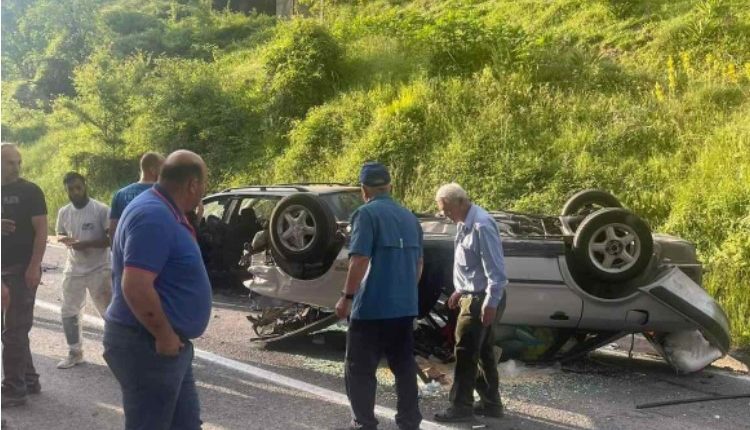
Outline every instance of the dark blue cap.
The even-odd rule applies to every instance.
[[[359,182],[363,185],[374,187],[382,186],[389,184],[391,180],[390,175],[387,169],[383,164],[376,162],[367,162],[362,166],[359,177]]]

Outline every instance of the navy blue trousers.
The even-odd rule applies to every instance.
[[[381,358],[385,354],[389,367],[396,378],[397,406],[396,423],[401,430],[418,430],[422,417],[419,410],[416,365],[414,357],[413,317],[375,320],[351,320],[347,334],[345,378],[346,388],[352,410],[354,427],[368,430],[377,428],[378,422],[374,414],[375,399],[377,383],[376,371]]]

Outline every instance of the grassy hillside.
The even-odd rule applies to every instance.
[[[297,181],[354,181],[360,163],[376,158],[392,166],[398,197],[414,209],[431,210],[434,191],[443,181],[462,182],[479,203],[490,207],[556,213],[569,194],[584,187],[608,188],[657,229],[695,241],[708,268],[706,286],[731,315],[736,342],[750,344],[750,5],[741,0],[607,0],[529,1],[493,0],[429,1],[309,0],[313,17],[287,21],[210,10],[205,1],[63,0],[19,0],[3,2],[3,139],[21,142],[26,147],[26,173],[45,188],[54,209],[63,203],[60,175],[72,168],[90,175],[95,195],[106,199],[115,188],[133,179],[137,154],[149,148],[166,152],[183,146],[201,152],[210,164],[214,188],[252,182]]]

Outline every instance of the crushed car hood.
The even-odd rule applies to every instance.
[[[722,309],[710,295],[678,268],[672,268],[667,275],[661,278],[660,282],[641,288],[641,290],[677,313],[693,325],[695,329],[671,333],[661,336],[653,335],[648,338],[665,359],[680,373],[690,373],[701,369],[726,354],[731,346],[730,328],[728,318]]]

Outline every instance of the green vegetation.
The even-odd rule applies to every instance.
[[[106,199],[114,189],[134,179],[136,155],[149,148],[166,152],[182,146],[201,152],[211,166],[213,187],[276,181],[355,181],[359,163],[376,158],[392,166],[398,196],[414,209],[430,210],[435,187],[452,179],[464,184],[479,203],[490,207],[556,213],[569,194],[586,186],[610,189],[655,229],[694,240],[709,270],[705,285],[731,315],[736,343],[750,344],[750,27],[750,6],[744,0],[442,0],[309,0],[312,17],[281,21],[271,17],[212,11],[204,0],[137,2],[133,0],[9,0],[2,3],[2,139],[23,144],[27,175],[46,189],[53,211],[64,202],[60,179],[63,172],[75,168],[90,176],[94,195]]]

